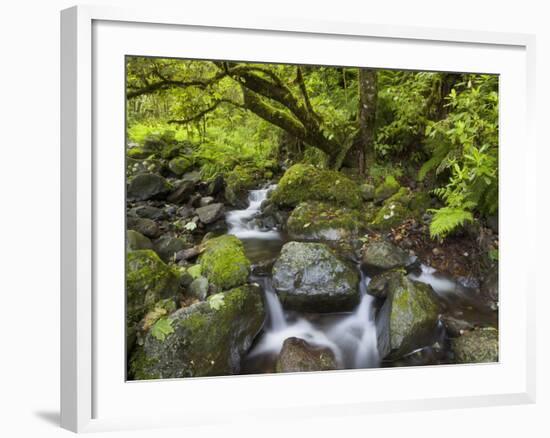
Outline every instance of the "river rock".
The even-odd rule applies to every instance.
[[[195,171],[188,172],[183,175],[181,179],[183,181],[192,182],[193,184],[197,184],[201,181],[200,171],[197,170]]]
[[[365,183],[360,186],[361,194],[362,197],[364,201],[373,201],[375,196],[375,188],[372,184]]]
[[[160,232],[159,228],[156,222],[150,219],[142,218],[137,218],[127,217],[127,228],[138,232],[145,236],[151,238],[155,238],[159,236]]]
[[[236,237],[232,235],[223,235],[218,237],[209,239],[202,246],[204,250],[199,259],[203,274],[217,290],[226,290],[244,284],[248,279],[251,264],[244,252],[244,247],[241,241]]]
[[[323,371],[336,369],[336,363],[334,353],[328,348],[315,347],[304,340],[296,337],[291,337],[284,341],[283,346],[276,364],[276,371],[280,373],[285,372]]]
[[[195,183],[191,181],[184,180],[179,183],[175,189],[168,195],[167,200],[172,203],[179,204],[187,202],[189,200],[195,189]]]
[[[384,270],[398,268],[403,268],[408,266],[415,260],[412,260],[408,253],[387,241],[375,241],[367,243],[363,249],[362,263],[367,269],[376,270]]]
[[[452,339],[451,343],[455,356],[456,363],[475,363],[498,362],[499,358],[498,349],[498,330],[491,328],[480,328],[464,333],[462,336]]]
[[[153,247],[152,241],[142,234],[134,230],[127,230],[126,235],[126,247],[128,251],[147,249],[152,249]]]
[[[334,254],[326,245],[319,243],[289,242],[283,246],[279,257],[273,267],[273,286],[285,308],[294,310],[310,312],[327,312],[348,311],[354,308],[359,302],[359,292],[358,288],[359,276],[358,272]]]
[[[159,208],[149,205],[140,205],[133,210],[138,217],[150,219],[155,220],[160,220],[164,219],[168,216],[163,209]]]
[[[367,287],[367,293],[377,298],[383,299],[387,297],[389,291],[392,289],[395,282],[399,282],[404,272],[399,269],[394,269],[375,276],[369,283]]]
[[[190,244],[183,239],[170,236],[163,236],[154,242],[154,248],[157,253],[164,262],[174,261],[176,253],[188,247]]]
[[[138,201],[152,199],[162,199],[171,191],[171,185],[162,176],[151,173],[138,174],[130,180],[127,190],[127,196],[128,200]]]
[[[222,217],[224,213],[224,207],[222,203],[216,203],[201,207],[196,209],[196,213],[198,216],[200,221],[204,224],[210,224],[214,222]]]
[[[310,201],[298,205],[292,212],[287,222],[287,230],[291,239],[304,240],[320,240],[335,241],[349,238],[358,234],[361,224],[361,218],[358,210],[341,207],[339,208],[327,203]]]
[[[165,328],[164,335],[156,336],[154,330],[150,330],[145,338],[143,346],[136,351],[131,359],[130,370],[132,379],[154,379],[211,376],[237,374],[240,370],[241,359],[251,346],[254,339],[262,327],[265,317],[262,293],[258,286],[247,285],[210,297],[208,301],[195,304],[177,311],[167,317],[163,322]]]
[[[209,205],[213,203],[215,199],[211,196],[205,196],[200,199],[199,205],[202,207]]]
[[[404,275],[391,279],[389,289],[384,303],[376,317],[378,348],[381,358],[398,358],[419,348],[430,344],[438,322],[439,314],[439,305],[434,291],[429,285],[411,280]]]

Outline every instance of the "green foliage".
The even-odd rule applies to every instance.
[[[445,202],[447,210],[434,216],[434,221],[439,222],[433,228],[433,235],[440,237],[469,220],[473,219],[472,213],[477,212],[486,215],[494,214],[498,207],[498,77],[485,75],[468,75],[466,81],[456,85],[461,91],[452,90],[448,97],[449,112],[446,118],[429,124],[426,129],[426,134],[434,146],[432,158],[421,167],[418,178],[423,179],[428,172],[435,169],[437,175],[446,171],[450,175],[446,185],[432,191]]]
[[[223,293],[218,293],[209,297],[208,302],[210,306],[210,308],[214,310],[218,310],[222,308],[224,304],[224,295]]]
[[[155,323],[151,328],[151,335],[161,342],[165,340],[166,337],[174,332],[172,325],[172,321],[169,318],[163,317],[158,319]]]
[[[473,216],[471,212],[458,208],[444,207],[437,210],[430,210],[435,213],[430,224],[430,236],[433,238],[445,238],[447,235],[458,227],[463,225],[467,222],[473,221]]]

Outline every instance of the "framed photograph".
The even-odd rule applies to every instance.
[[[252,17],[228,20],[179,13],[78,6],[62,11],[62,324],[62,426],[75,432],[232,422],[247,418],[304,417],[534,402],[534,323],[532,265],[536,221],[529,211],[535,203],[534,144],[532,131],[534,83],[534,37],[525,35]]]

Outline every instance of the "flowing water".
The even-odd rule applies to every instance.
[[[359,286],[360,302],[353,312],[321,314],[307,314],[284,310],[273,287],[270,275],[253,275],[251,279],[263,288],[267,313],[266,323],[243,364],[243,373],[273,372],[276,360],[285,340],[290,337],[302,338],[314,346],[331,348],[340,369],[378,367],[382,365],[378,354],[375,316],[378,305],[375,298],[365,293],[370,279],[357,267],[361,277]],[[278,255],[287,237],[277,229],[266,229],[257,219],[260,214],[260,206],[270,192],[276,187],[272,185],[263,189],[249,191],[249,205],[246,209],[227,212],[228,233],[236,236],[243,242],[247,255],[253,264],[273,261]],[[460,317],[470,312],[471,319],[486,323],[487,314],[475,307],[473,292],[450,278],[440,274],[428,266],[422,265],[418,272],[408,274],[411,279],[430,284],[443,302]],[[434,335],[425,349],[420,349],[424,361],[433,353],[431,344],[442,341],[445,333],[441,323],[434,331]],[[411,360],[399,363],[399,365],[411,365],[418,356],[413,354]],[[445,363],[439,358],[434,358],[433,363]]]

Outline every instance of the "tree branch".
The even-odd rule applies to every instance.
[[[198,113],[188,118],[180,120],[175,119],[171,120],[168,120],[168,123],[175,124],[187,124],[200,119],[205,115],[215,110],[223,103],[227,103],[240,108],[245,108],[240,104],[229,99],[221,99],[216,101],[213,105]]]

